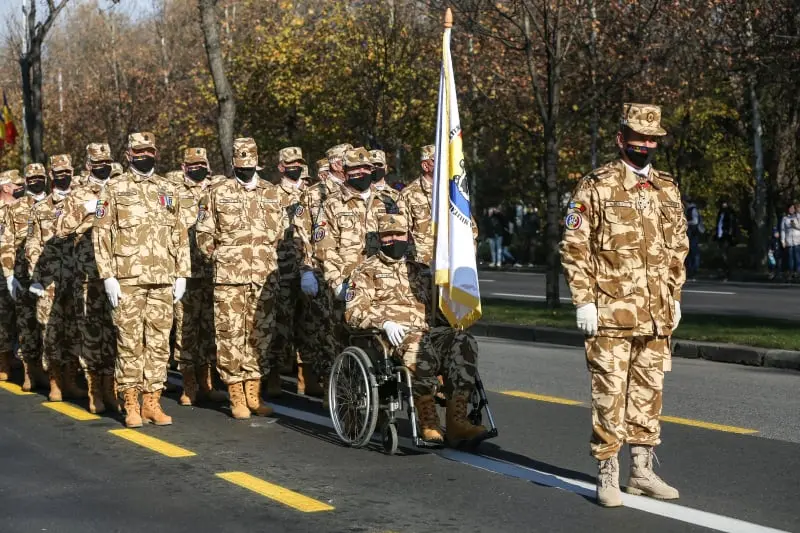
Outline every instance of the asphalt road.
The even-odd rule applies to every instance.
[[[741,315],[800,320],[800,286],[777,283],[761,283],[697,281],[686,283],[683,290],[682,310],[686,312],[726,315]],[[489,298],[528,301],[545,301],[545,274],[539,273],[482,270],[479,275],[481,295]],[[562,302],[571,303],[570,292],[562,277],[560,281],[560,293]]]
[[[175,396],[163,401],[176,424],[164,428],[146,427],[131,434],[109,433],[123,427],[113,416],[81,421],[46,407],[43,395],[13,395],[13,386],[0,391],[0,528],[1,532],[194,532],[217,531],[412,532],[651,531],[800,531],[800,508],[797,504],[800,468],[800,374],[677,359],[666,386],[665,415],[677,417],[664,425],[658,472],[681,490],[681,499],[671,504],[625,495],[625,508],[605,510],[592,501],[595,465],[588,453],[589,424],[588,383],[580,350],[481,339],[482,375],[501,434],[474,453],[450,450],[424,454],[408,447],[392,458],[375,449],[351,449],[340,446],[319,403],[287,394],[277,405],[277,418],[235,422],[222,410],[177,407]],[[160,439],[145,446],[125,439],[145,435]],[[628,459],[623,455],[623,484]]]

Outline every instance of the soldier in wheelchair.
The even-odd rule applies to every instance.
[[[478,350],[476,341],[469,333],[444,325],[431,327],[430,313],[437,307],[432,301],[432,282],[429,266],[404,259],[408,243],[408,226],[404,216],[384,213],[378,219],[381,247],[379,253],[367,259],[352,273],[346,296],[345,318],[350,327],[357,330],[382,330],[390,345],[391,356],[409,370],[413,399],[409,412],[417,414],[419,436],[425,445],[433,446],[442,445],[446,437],[448,444],[454,446],[477,443],[496,434],[496,430],[489,431],[479,423],[473,423],[468,415],[468,409],[476,387]],[[434,396],[440,384],[437,375],[443,376],[443,388],[446,398],[446,435],[442,434]],[[478,380],[482,403],[479,408],[485,407],[485,395]]]

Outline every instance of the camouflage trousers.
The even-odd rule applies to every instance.
[[[0,355],[12,353],[17,336],[16,315],[15,304],[6,287],[2,286],[0,289]]]
[[[442,375],[444,384],[444,393],[449,396],[456,390],[471,391],[475,385],[477,373],[478,349],[477,342],[470,333],[450,327],[435,327],[428,331],[413,330],[408,332],[397,350],[398,356],[402,358],[403,364],[412,371],[414,394],[420,396],[434,394],[439,386],[438,376]]]
[[[173,293],[171,285],[121,285],[122,295],[118,307],[113,310],[113,321],[117,334],[117,355],[115,367],[115,378],[120,392],[132,388],[140,389],[144,392],[155,392],[162,389],[167,376],[167,368],[169,357],[169,337],[173,316]]]
[[[269,372],[270,364],[267,355],[275,320],[274,300],[278,290],[277,279],[272,278],[264,285],[251,284],[243,285],[215,285],[214,290],[214,305],[217,351],[217,367],[221,380],[228,385],[260,378]]]
[[[17,355],[18,358],[29,362],[38,361],[41,356],[41,332],[37,318],[37,298],[27,290],[28,283],[24,281],[23,286],[25,290],[20,292],[15,303],[16,313],[16,322],[19,347]]]
[[[42,336],[42,364],[45,371],[53,367],[57,368],[66,363],[79,361],[81,345],[77,321],[75,319],[77,311],[76,307],[74,286],[68,284],[58,285],[51,283],[44,289],[44,293],[37,299],[36,316]]]
[[[85,371],[105,375],[113,375],[115,370],[115,362],[117,350],[117,335],[112,318],[112,309],[106,294],[103,281],[99,279],[81,283],[76,288],[76,296],[77,320],[81,341],[80,360],[81,366]]]
[[[174,358],[181,370],[213,363],[216,359],[215,350],[214,303],[214,286],[212,280],[207,278],[189,278],[184,296],[174,307],[175,333],[175,339]]]
[[[591,454],[600,461],[617,454],[623,443],[654,446],[660,444],[660,425],[659,418],[661,413],[664,372],[670,368],[671,357],[669,337],[638,337],[616,338],[595,336],[585,340],[587,365],[591,375],[592,405],[592,423]]]
[[[303,316],[305,299],[301,296],[299,278],[281,278],[275,301],[275,324],[272,338],[267,355],[271,363],[272,368],[283,368],[290,367],[295,361],[300,346],[301,336],[300,332]]]
[[[299,326],[299,348],[304,362],[310,365],[313,371],[324,380],[329,376],[333,361],[341,350],[341,344],[336,332],[336,321],[337,311],[332,294],[324,289],[328,286],[323,282],[319,282],[320,293],[312,298],[302,294],[303,303],[302,316]],[[343,323],[341,318],[339,324]]]

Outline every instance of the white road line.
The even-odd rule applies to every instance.
[[[491,279],[479,279],[479,282],[482,283],[492,283],[496,281],[497,280]]]
[[[545,296],[537,295],[518,294],[506,293],[491,293],[487,296],[493,296],[515,298],[534,299],[541,300],[545,300],[546,298]],[[560,297],[560,300],[570,302],[572,298],[564,297]]]
[[[625,507],[683,522],[727,533],[789,533],[782,530],[767,527],[737,519],[676,504],[623,493],[622,497]],[[585,497],[593,498],[595,494],[595,484],[556,475],[502,460],[446,448],[441,450],[428,450],[442,458],[501,475],[529,481],[541,485],[567,491]],[[279,415],[333,429],[333,425],[329,417],[293,408],[272,403],[273,410]],[[400,437],[399,441],[402,446],[409,449],[416,449],[410,438]],[[171,374],[167,379],[174,384],[181,385],[183,380]],[[379,443],[381,437],[376,433],[372,440]]]
[[[734,295],[737,294],[733,292],[721,291],[715,291],[693,290],[687,290],[685,289],[681,291],[684,293],[706,294],[717,295]]]

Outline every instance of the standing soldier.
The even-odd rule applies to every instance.
[[[7,286],[4,282],[0,288],[0,381],[7,381],[10,377],[13,345],[16,340],[16,314],[14,302]],[[17,170],[0,172],[0,236],[4,233],[5,224],[7,219],[7,213],[12,205],[18,202],[24,193],[24,187],[22,187],[22,180]]]
[[[421,161],[422,175],[401,191],[400,197],[409,210],[411,226],[411,236],[412,242],[410,255],[417,261],[427,265],[431,264],[433,257],[434,239],[431,222],[432,218],[432,189],[434,166],[435,146],[427,145],[421,149]]]
[[[277,188],[257,175],[258,156],[256,142],[249,137],[234,140],[234,177],[212,187],[200,205],[197,220],[197,241],[200,251],[214,262],[214,305],[218,371],[229,392],[232,416],[237,419],[248,419],[252,414],[263,416],[271,414],[273,409],[261,403],[260,390],[262,373],[269,373],[269,363],[266,357],[275,321],[274,303],[278,289],[277,243],[282,231],[283,218]]]
[[[36,163],[27,165],[25,172],[25,182],[26,195],[16,203],[9,207],[6,214],[0,254],[4,274],[10,294],[16,301],[17,326],[19,347],[18,356],[24,364],[24,381],[21,389],[28,391],[47,382],[47,378],[43,375],[41,363],[41,333],[36,317],[37,298],[27,290],[30,283],[29,270],[25,253],[25,244],[31,222],[31,211],[35,203],[44,200],[46,196],[46,173],[43,165]]]
[[[217,402],[224,401],[224,395],[213,389],[213,367],[215,356],[213,295],[213,271],[211,263],[198,249],[196,227],[199,206],[209,187],[210,168],[205,148],[189,148],[184,151],[183,168],[180,172],[179,197],[181,218],[188,231],[191,261],[191,275],[187,281],[186,294],[174,305],[175,327],[175,347],[174,356],[183,377],[183,391],[179,401],[181,405],[189,406],[203,400]]]
[[[71,193],[64,202],[63,213],[58,222],[57,234],[63,238],[72,238],[74,242],[76,320],[81,342],[80,363],[85,373],[89,390],[89,412],[102,414],[107,408],[118,411],[118,404],[114,390],[114,371],[116,348],[116,336],[112,320],[112,308],[106,294],[103,281],[99,274],[92,238],[99,198],[109,182],[113,170],[109,145],[105,143],[92,143],[86,146],[86,169],[88,173],[83,185]]]
[[[173,420],[161,410],[160,398],[166,376],[169,357],[169,337],[173,316],[173,304],[182,298],[191,269],[187,232],[181,220],[177,187],[154,173],[157,152],[153,133],[145,132],[129,134],[127,155],[129,163],[129,172],[111,182],[101,193],[97,206],[93,238],[98,271],[112,307],[114,324],[117,330],[116,384],[124,399],[126,427],[141,427],[143,421],[168,426]],[[143,403],[139,403],[139,390],[143,392]]]
[[[57,235],[57,227],[64,210],[65,199],[71,191],[73,172],[70,156],[63,154],[50,157],[50,173],[53,192],[34,205],[31,211],[28,235],[25,245],[25,249],[30,281],[29,292],[37,297],[36,314],[42,337],[42,361],[44,370],[49,374],[50,386],[49,401],[61,401],[63,396],[71,398],[81,398],[86,396],[86,391],[79,388],[76,382],[80,350],[79,332],[75,320],[75,269],[74,242],[71,236],[61,237]]]
[[[373,165],[372,180],[372,194],[369,200],[367,216],[367,255],[371,256],[377,253],[380,247],[380,239],[378,235],[377,219],[386,213],[407,218],[408,216],[404,201],[400,199],[400,193],[386,184],[385,179],[387,167],[385,153],[381,150],[371,150],[370,155],[370,161]]]
[[[631,446],[631,468],[627,491],[660,499],[678,499],[679,492],[659,478],[653,470],[653,448],[660,443],[660,423],[664,374],[671,369],[670,337],[681,319],[680,298],[685,277],[684,260],[688,252],[687,226],[677,185],[669,174],[653,169],[651,163],[659,138],[667,133],[660,125],[661,109],[656,105],[624,104],[622,123],[616,139],[622,158],[593,171],[580,181],[569,204],[561,250],[561,258],[577,312],[577,326],[586,336],[585,345],[588,368],[591,374],[593,435],[591,441],[591,453],[599,462],[597,500],[600,505],[610,507],[622,505],[619,486],[618,452],[625,441]]]
[[[267,378],[267,396],[274,397],[281,395],[280,370],[286,366],[291,366],[296,358],[298,362],[298,393],[314,395],[322,395],[317,377],[310,365],[305,367],[298,354],[301,335],[299,329],[303,308],[300,296],[300,264],[303,252],[303,244],[296,228],[302,223],[303,209],[301,199],[304,183],[302,178],[304,162],[302,150],[298,147],[290,147],[279,150],[278,170],[282,176],[277,188],[280,199],[280,205],[285,218],[284,231],[278,246],[278,265],[280,276],[280,286],[276,306],[276,319],[275,330],[269,350],[270,372]]]

